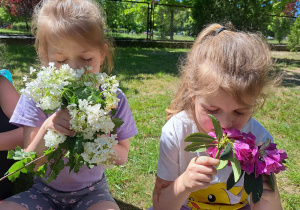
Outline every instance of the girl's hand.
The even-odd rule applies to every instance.
[[[48,129],[53,130],[65,135],[70,136],[74,136],[76,133],[70,129],[70,122],[71,118],[70,116],[67,108],[62,109],[64,110],[60,110],[56,112],[48,118],[47,119],[45,122],[45,127]]]
[[[198,156],[200,157],[193,158],[190,162],[186,170],[182,175],[182,183],[186,190],[191,191],[189,192],[194,192],[200,189],[204,189],[208,187],[213,178],[213,176],[217,174],[217,170],[212,166],[217,166],[220,160],[205,156]]]

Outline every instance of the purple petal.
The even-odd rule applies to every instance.
[[[256,179],[259,175],[264,173],[265,166],[265,162],[263,162],[258,159],[256,159],[255,162],[255,177]]]
[[[209,155],[209,156],[214,158],[218,150],[216,147],[210,147],[206,149],[206,154]]]
[[[276,173],[280,172],[281,170],[285,170],[285,168],[282,164],[267,156],[264,156],[264,158],[266,165],[265,170],[264,172],[269,175],[270,175],[271,172]]]

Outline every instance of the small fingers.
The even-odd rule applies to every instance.
[[[68,136],[73,136],[77,133],[76,132],[69,129],[62,125],[57,124],[53,124],[53,129],[51,130],[55,130],[60,133]]]
[[[219,162],[219,160],[211,157],[205,156],[199,156],[194,159],[196,164],[202,165],[217,166]]]
[[[60,133],[69,136],[73,136],[76,134],[75,132],[71,130],[70,119],[71,119],[67,109],[63,109],[55,113],[49,118],[48,119],[50,122],[49,129],[54,130],[55,130]]]

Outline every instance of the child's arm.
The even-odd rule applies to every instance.
[[[118,144],[114,146],[114,150],[115,149],[117,154],[117,158],[114,159],[115,165],[121,165],[126,163],[128,157],[129,149],[129,139],[124,139],[126,140],[122,140],[118,141]]]
[[[210,181],[212,181],[213,177],[217,172],[213,166],[217,166],[219,160],[209,157],[204,156],[200,156],[192,159],[189,164],[185,172],[181,175],[174,181],[167,181],[157,177],[154,191],[153,192],[153,206],[155,210],[173,209],[175,210],[180,209],[190,194],[190,193],[198,190],[207,188],[210,184]]]
[[[60,133],[68,136],[72,136],[75,135],[75,131],[70,130],[70,116],[67,109],[66,108],[58,111],[45,120],[41,127],[33,127],[25,126],[24,129],[24,146],[25,152],[34,151],[35,151],[38,157],[42,156],[44,151],[48,149],[45,145],[44,135],[45,135],[48,130],[48,129],[53,130],[54,130]],[[47,161],[47,157],[36,161],[37,166],[39,166],[43,164]]]
[[[12,115],[16,105],[20,97],[17,91],[13,85],[11,84],[9,80],[2,76],[0,76],[0,104],[1,108],[6,116],[10,119]],[[23,147],[23,128],[18,128],[13,130],[5,132],[0,133],[0,151],[4,151],[13,149],[17,146],[19,145],[19,146]]]
[[[10,131],[0,133],[0,151],[5,151],[15,149],[16,145],[17,146],[23,147],[23,128],[20,127]]]
[[[272,190],[269,184],[266,176],[263,176],[264,183],[263,184],[263,193],[261,198],[260,201],[255,204],[251,201],[251,209],[254,210],[282,210],[282,208],[280,200],[280,196],[277,185],[276,179],[274,175],[273,175],[275,182],[275,192]]]
[[[20,96],[17,91],[14,87],[5,77],[1,76],[0,77],[0,104],[1,108],[5,114],[8,118],[11,118],[12,115]]]

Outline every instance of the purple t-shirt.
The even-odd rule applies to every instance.
[[[87,166],[83,166],[77,174],[73,172],[69,173],[69,167],[65,167],[57,177],[57,179],[50,182],[49,185],[54,188],[61,191],[75,191],[86,187],[102,178],[104,172],[104,168],[100,166],[93,167],[93,168],[89,170]],[[36,127],[41,127],[43,123],[50,115],[45,113],[38,107],[36,107],[36,102],[29,100],[26,96],[22,95],[20,98],[12,116],[10,122],[16,125],[21,127],[25,126]],[[117,96],[120,100],[118,104],[118,109],[116,115],[113,117],[122,119],[123,123],[120,128],[117,129],[117,140],[124,140],[134,136],[138,133],[137,128],[127,101],[126,97],[122,91],[118,88],[118,96]]]

